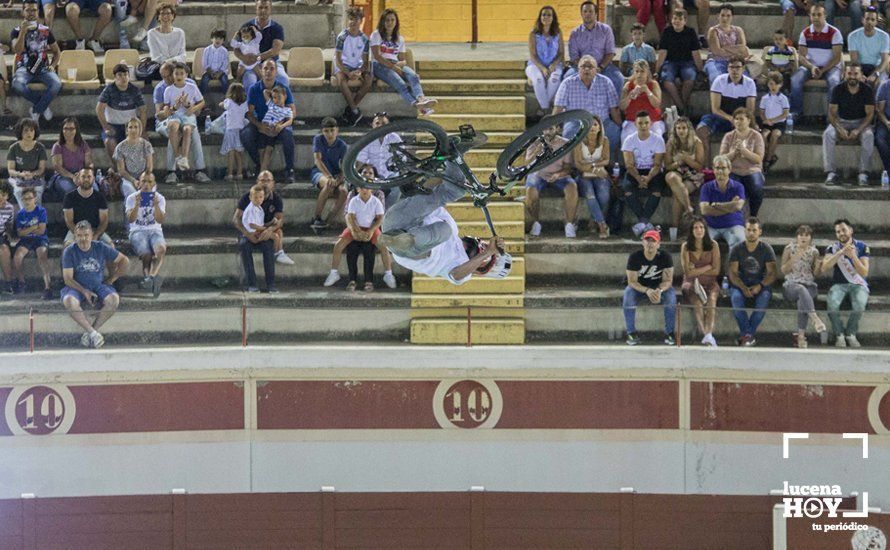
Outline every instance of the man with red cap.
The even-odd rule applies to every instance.
[[[660,234],[658,230],[649,230],[642,235],[642,249],[631,253],[628,259],[626,269],[627,285],[623,298],[623,308],[627,333],[627,344],[632,346],[642,343],[636,332],[635,320],[636,308],[646,298],[653,304],[663,306],[665,323],[664,330],[665,334],[663,342],[667,345],[674,345],[675,314],[677,299],[672,285],[674,269],[671,254],[660,250]]]

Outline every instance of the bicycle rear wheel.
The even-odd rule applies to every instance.
[[[586,136],[590,127],[593,115],[587,111],[578,109],[546,117],[523,133],[509,144],[499,156],[497,162],[497,174],[502,181],[513,181],[521,179],[555,162],[573,150]],[[545,140],[545,136],[562,133],[562,139],[556,140],[556,146],[551,142]]]
[[[442,127],[431,121],[416,119],[408,119],[396,121],[368,132],[349,147],[343,161],[343,170],[346,181],[354,186],[385,190],[411,183],[432,173],[440,174],[444,172],[444,161],[448,158],[451,147],[447,134]],[[387,166],[390,173],[384,176],[379,175],[371,180],[361,175],[359,158],[363,150],[380,140],[390,141],[386,146],[390,155]],[[397,140],[389,136],[398,136]]]

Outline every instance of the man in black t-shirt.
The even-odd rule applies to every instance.
[[[84,168],[76,174],[76,180],[77,188],[65,195],[63,202],[63,213],[68,232],[65,237],[64,244],[66,248],[75,241],[75,228],[78,222],[85,220],[89,222],[93,229],[93,240],[101,241],[110,246],[114,247],[113,241],[106,232],[108,225],[108,206],[105,197],[93,188],[94,177],[92,169]]]
[[[268,170],[258,173],[256,183],[263,186],[266,192],[262,207],[264,215],[264,223],[267,227],[263,233],[269,235],[263,240],[271,238],[274,242],[275,258],[276,263],[287,265],[294,265],[294,261],[286,255],[283,249],[283,224],[284,214],[283,201],[279,194],[275,193],[275,182],[272,173]],[[242,216],[250,201],[249,193],[245,193],[240,199],[233,217],[233,223],[242,236],[246,237],[251,232],[242,225]]]
[[[664,29],[658,47],[655,73],[661,76],[662,85],[669,95],[678,109],[686,114],[690,102],[694,84],[698,74],[702,69],[699,40],[694,30],[686,26],[687,14],[684,9],[675,9],[671,16],[671,25]],[[675,82],[678,78],[682,80],[681,89],[679,93]]]
[[[645,296],[652,304],[663,305],[664,313],[665,331],[664,344],[673,346],[675,342],[673,334],[675,326],[676,294],[672,286],[674,268],[671,254],[660,250],[660,233],[656,230],[649,230],[642,235],[643,249],[634,252],[629,256],[626,268],[627,284],[623,298],[623,308],[627,333],[627,345],[638,345],[640,340],[636,333],[635,322],[636,308]]]
[[[772,295],[771,286],[777,279],[776,257],[772,247],[761,240],[762,226],[757,217],[749,217],[745,226],[745,241],[734,245],[730,251],[728,275],[731,286],[730,295],[733,311],[739,330],[738,345],[743,346],[754,346],[756,331],[764,317]],[[753,310],[749,316],[745,306],[746,299],[753,301]]]
[[[872,127],[875,112],[874,91],[867,83],[862,82],[861,64],[853,62],[846,65],[843,84],[837,86],[832,90],[828,117],[829,125],[823,134],[823,163],[826,174],[826,185],[838,184],[835,168],[835,150],[837,141],[859,141],[861,147],[859,166],[858,185],[868,186],[868,173],[874,148],[874,133]]]

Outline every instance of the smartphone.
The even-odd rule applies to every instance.
[[[144,191],[140,193],[140,205],[144,207],[151,206],[153,202],[154,192],[144,192]]]

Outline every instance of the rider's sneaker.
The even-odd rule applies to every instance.
[[[533,222],[533,223],[529,232],[529,236],[536,237],[540,236],[542,228],[541,223],[537,221]]]
[[[565,237],[568,238],[576,238],[577,234],[575,225],[572,223],[566,223],[565,226]]]

